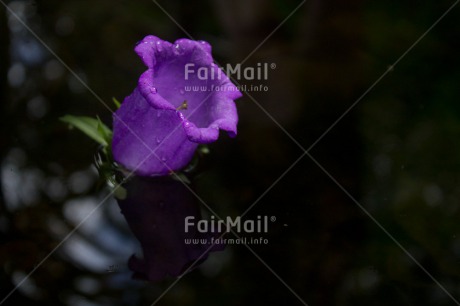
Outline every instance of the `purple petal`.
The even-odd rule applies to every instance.
[[[182,123],[175,111],[158,109],[152,108],[136,89],[129,97],[127,97],[114,117],[114,134],[112,146],[114,159],[128,169],[132,170],[137,169],[136,174],[148,176],[153,174],[160,175],[168,174],[173,169],[179,169],[185,166],[192,157],[198,144],[190,141],[180,126]]]

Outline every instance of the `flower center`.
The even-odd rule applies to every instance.
[[[185,100],[181,103],[182,104],[175,109],[178,111],[183,110],[187,110],[188,108],[188,104],[187,100]]]

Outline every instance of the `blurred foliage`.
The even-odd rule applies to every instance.
[[[251,247],[308,305],[453,305],[453,301],[306,156],[258,201],[260,197],[303,152],[254,102],[253,98],[306,149],[316,141],[344,111],[440,17],[452,2],[350,1],[344,2],[311,0],[307,2],[246,61],[247,67],[262,62],[277,64],[266,83],[270,91],[250,93],[238,102],[240,117],[238,138],[225,137],[210,146],[211,153],[194,185],[200,197],[222,216],[237,216],[258,200],[246,218],[262,215],[277,216],[268,236],[269,245]],[[105,106],[85,88],[2,7],[0,17],[0,70],[2,183],[0,229],[0,298],[5,297],[24,276],[47,258],[30,277],[34,284],[26,283],[2,305],[151,305],[172,282],[149,284],[130,280],[125,264],[129,250],[107,250],[96,237],[103,227],[87,232],[80,230],[73,234],[113,259],[111,265],[120,265],[120,272],[108,273],[106,265],[93,271],[72,258],[73,239],[65,243],[48,259],[47,255],[78,223],[71,217],[82,213],[88,199],[102,200],[107,192],[98,186],[95,171],[89,168],[98,146],[82,134],[70,132],[58,119],[65,114],[98,117],[109,126],[111,122],[112,96],[120,101],[133,90],[140,74],[145,69],[133,49],[135,43],[150,33],[171,41],[187,35],[152,1],[47,1],[9,1],[10,5],[53,50],[105,102]],[[312,155],[413,255],[455,298],[460,298],[459,272],[460,241],[459,218],[460,122],[458,49],[460,45],[459,10],[458,6],[440,22],[355,108],[311,150]],[[158,1],[192,37],[209,41],[219,64],[240,62],[282,22],[300,2],[296,1],[237,0],[233,1]],[[296,298],[245,246],[236,246],[212,257],[203,267],[182,278],[161,300],[161,305],[205,305],[300,304]],[[101,218],[114,226],[116,233],[133,241],[125,224],[117,219],[117,206],[111,201],[101,208]]]

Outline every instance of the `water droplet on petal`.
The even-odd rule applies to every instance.
[[[166,162],[167,158],[166,157],[162,157],[161,160],[164,162]]]
[[[151,93],[156,94],[157,93],[157,89],[155,87],[151,87],[150,90]]]
[[[180,91],[179,91],[181,95],[184,95],[185,93],[184,89],[180,89]]]
[[[156,45],[157,47],[157,51],[161,52],[163,50],[163,46],[161,42],[162,41],[157,41]]]
[[[183,114],[179,111],[176,111],[176,115],[182,120],[186,119],[185,118]]]
[[[159,144],[161,143],[161,138],[160,137],[156,137],[156,143]]]
[[[174,47],[174,52],[176,55],[180,55],[182,53],[182,49],[180,45],[179,44],[175,44]]]

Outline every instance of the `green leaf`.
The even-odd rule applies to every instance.
[[[114,105],[115,103],[115,105],[117,109],[120,108],[121,104],[115,97],[112,98]]]
[[[206,145],[200,145],[198,148],[198,152],[204,155],[210,154],[210,150],[208,146]]]
[[[99,117],[97,117],[98,122],[97,127],[97,129],[100,135],[105,139],[107,143],[110,143],[112,138],[112,131],[101,121]]]
[[[108,146],[112,133],[110,129],[106,126],[98,119],[82,116],[75,116],[67,115],[59,119],[64,122],[69,124],[69,125],[78,129],[97,142],[104,146]]]
[[[122,200],[126,199],[127,195],[127,190],[123,187],[119,185],[117,187],[116,185],[114,192],[113,192],[115,197],[120,200]]]

